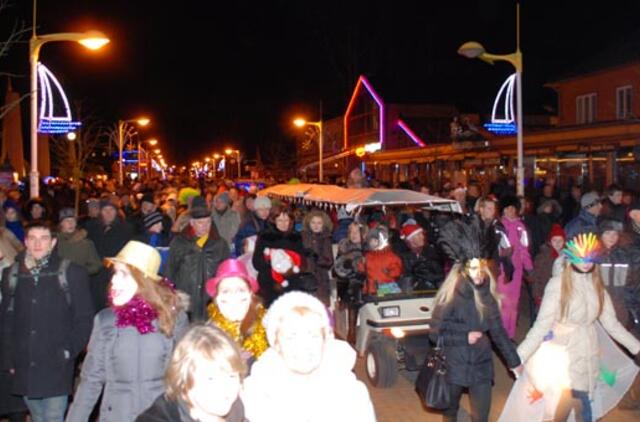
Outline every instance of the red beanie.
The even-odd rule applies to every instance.
[[[416,224],[410,224],[403,226],[401,230],[401,238],[404,240],[408,240],[419,233],[423,231],[422,227]]]
[[[565,232],[562,227],[558,224],[553,224],[550,230],[547,240],[550,241],[553,237],[558,236],[562,237],[566,242],[566,236]]]

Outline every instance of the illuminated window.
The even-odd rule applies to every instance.
[[[632,114],[631,108],[632,94],[632,86],[628,85],[626,86],[618,87],[616,90],[616,111],[617,119],[624,119],[629,118]]]
[[[589,93],[591,94],[581,95],[576,97],[576,124],[585,124],[594,122],[596,117],[597,94],[593,93]]]

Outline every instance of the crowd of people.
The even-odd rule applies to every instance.
[[[32,421],[88,421],[97,416],[103,421],[265,421],[376,420],[367,389],[353,375],[356,354],[349,344],[334,337],[329,308],[334,279],[341,297],[382,296],[415,291],[437,291],[432,341],[442,342],[450,364],[451,407],[443,412],[445,420],[455,421],[462,391],[469,391],[473,421],[486,421],[490,410],[493,375],[492,341],[516,378],[531,371],[529,364],[545,343],[560,343],[569,353],[568,385],[554,397],[553,420],[595,420],[604,410],[593,405],[599,368],[597,324],[628,351],[630,358],[640,362],[640,199],[613,184],[602,193],[574,188],[560,193],[555,179],[519,198],[508,181],[483,188],[475,183],[455,188],[446,184],[436,194],[459,201],[462,215],[408,207],[391,211],[381,208],[354,214],[339,206],[320,208],[261,196],[254,185],[244,189],[229,181],[216,184],[193,179],[173,180],[119,187],[110,181],[83,184],[78,210],[70,186],[63,184],[45,186],[41,198],[27,199],[19,189],[0,191],[0,267],[2,274],[0,313],[0,415],[22,422],[29,412]],[[640,410],[640,381],[632,379],[613,405]],[[399,187],[432,193],[427,187],[415,181]],[[531,328],[517,347],[518,327]]]

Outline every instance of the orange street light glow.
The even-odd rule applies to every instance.
[[[95,50],[99,49],[111,41],[102,33],[98,31],[88,31],[85,38],[78,40],[79,43],[88,49]]]
[[[295,126],[300,127],[302,127],[306,125],[306,120],[301,118],[296,118],[293,122]]]

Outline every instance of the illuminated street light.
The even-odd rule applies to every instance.
[[[73,141],[76,140],[77,136],[75,132],[68,132],[66,136],[69,141]]]
[[[131,123],[135,123],[138,125],[143,127],[148,125],[150,123],[150,119],[146,117],[140,117],[135,119],[119,120],[118,123],[118,138],[119,160],[119,185],[123,186],[124,178],[123,154],[124,142],[124,135],[127,124]],[[140,150],[140,146],[138,141],[138,164],[140,158],[139,154]]]
[[[458,54],[471,59],[476,58],[480,59],[490,64],[494,64],[495,61],[505,61],[513,65],[516,71],[517,121],[517,169],[516,173],[517,183],[517,196],[524,196],[524,171],[523,134],[522,89],[522,73],[523,69],[522,54],[520,49],[519,22],[519,4],[516,5],[516,50],[514,53],[505,55],[498,55],[487,53],[485,49],[480,43],[473,41],[464,43],[458,50]]]
[[[294,125],[300,128],[307,126],[312,126],[317,128],[319,132],[318,149],[318,179],[321,184],[323,180],[323,124],[322,120],[315,122],[309,122],[302,118],[296,118],[293,122]]]
[[[77,42],[89,49],[95,50],[100,48],[109,42],[109,39],[103,34],[97,31],[90,31],[82,33],[57,33],[42,35],[36,35],[36,24],[35,20],[36,12],[34,3],[34,9],[33,13],[34,19],[32,36],[29,43],[31,96],[30,107],[31,118],[30,125],[31,164],[30,179],[30,198],[39,197],[38,149],[37,137],[38,123],[38,110],[37,106],[38,96],[38,78],[37,71],[39,55],[41,47],[47,42],[68,41]]]
[[[241,165],[240,152],[239,150],[235,150],[231,148],[226,148],[225,150],[225,154],[228,155],[232,155],[235,151],[236,155],[238,172],[238,179],[240,179],[241,175]],[[226,168],[226,163],[225,165],[225,170]]]

